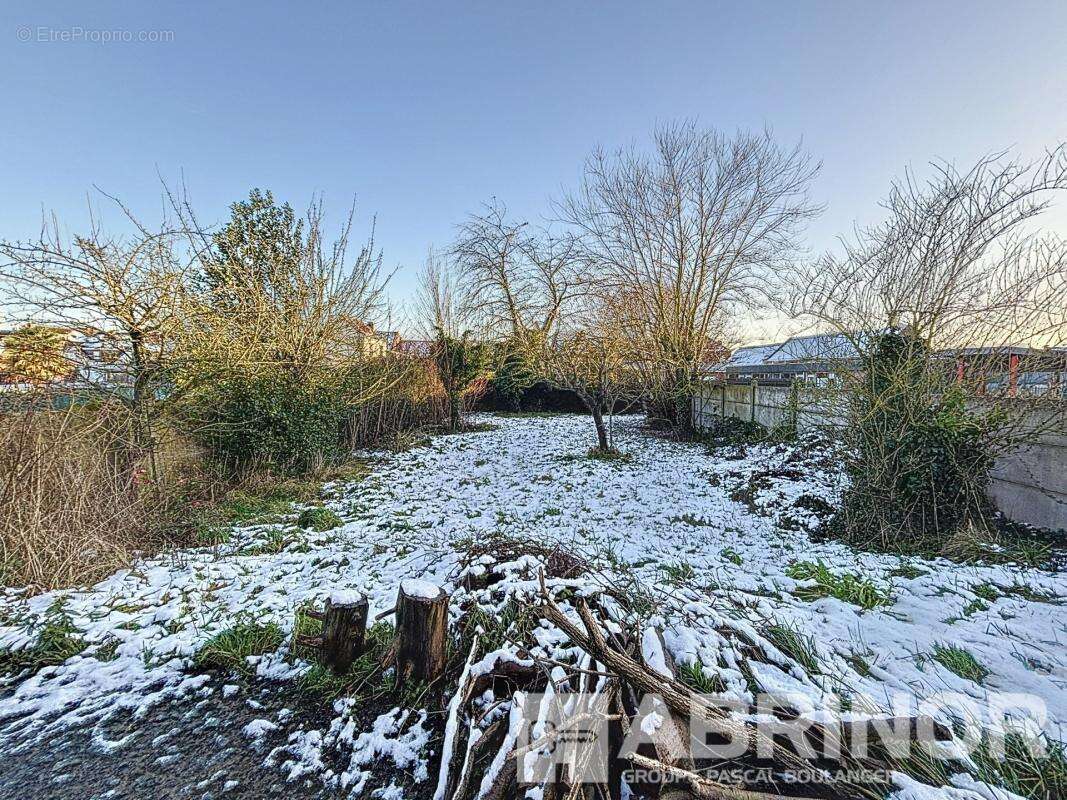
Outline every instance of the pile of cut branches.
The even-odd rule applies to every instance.
[[[882,798],[887,793],[889,772],[897,768],[892,748],[915,740],[920,730],[933,730],[938,740],[951,739],[951,730],[923,717],[840,723],[804,721],[794,733],[781,733],[800,718],[799,710],[780,706],[773,714],[779,724],[770,734],[757,716],[727,706],[716,696],[697,693],[682,680],[658,629],[640,625],[611,593],[576,593],[567,579],[551,582],[562,594],[553,597],[541,569],[540,589],[530,607],[540,625],[506,647],[486,652],[478,632],[462,640],[471,644],[448,708],[444,742],[434,800],[493,800],[525,796],[549,800],[620,800],[626,784],[635,796],[729,800],[774,800],[778,798]],[[859,757],[847,746],[858,739],[876,743]]]

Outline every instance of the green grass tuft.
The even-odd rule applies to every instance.
[[[607,462],[626,463],[632,461],[632,456],[622,452],[614,447],[603,449],[599,447],[593,447],[588,450],[586,455],[588,459]]]
[[[303,510],[298,518],[297,523],[299,527],[321,532],[335,528],[343,524],[343,520],[333,511],[325,507],[314,507]]]
[[[889,572],[889,577],[899,577],[908,580],[912,580],[927,575],[927,571],[919,568],[907,562],[903,562],[896,568]]]
[[[819,674],[820,666],[816,653],[814,638],[802,633],[796,628],[789,625],[776,623],[767,626],[761,630],[762,635],[779,650],[802,666],[810,674]]]
[[[250,656],[260,655],[277,650],[283,643],[284,637],[278,625],[272,622],[264,624],[250,620],[240,622],[218,634],[204,644],[194,657],[194,665],[199,669],[218,669],[237,672],[246,675],[250,673],[250,668],[246,660]]]
[[[667,582],[675,586],[681,586],[690,582],[695,576],[695,570],[689,563],[683,562],[677,562],[679,563],[662,565],[659,569],[664,575]]]
[[[727,546],[720,551],[720,556],[729,561],[737,566],[741,566],[743,562],[742,556],[734,549]]]
[[[678,666],[678,679],[685,685],[702,694],[714,694],[726,692],[727,688],[721,677],[716,673],[705,672],[703,666],[699,661],[691,663],[683,663]]]
[[[851,573],[834,574],[821,560],[817,562],[802,561],[792,564],[786,570],[786,576],[798,581],[814,581],[814,585],[798,587],[793,593],[798,597],[808,602],[830,596],[868,610],[891,603],[890,593],[879,588],[867,578]]]
[[[338,675],[330,668],[318,663],[313,664],[298,680],[298,685],[301,690],[331,699],[344,695],[356,697],[364,701],[395,693],[395,679],[383,669],[383,662],[394,641],[395,633],[393,626],[384,622],[379,622],[367,629],[363,652],[356,657],[348,671],[342,675]],[[318,632],[313,625],[306,625],[302,632],[312,634]],[[310,623],[316,622],[307,618]]]
[[[283,530],[273,529],[268,532],[266,540],[259,544],[252,545],[241,550],[240,554],[244,556],[252,556],[278,554],[284,551],[286,547],[294,541],[291,537],[287,536]]]
[[[1059,742],[1027,738],[1018,733],[1012,732],[1005,736],[1002,758],[993,752],[988,740],[984,741],[971,755],[977,767],[977,778],[990,784],[1000,786],[1023,797],[1033,800],[1056,800],[1067,797],[1067,747]]]
[[[988,602],[994,602],[1001,596],[1001,592],[994,584],[987,582],[983,582],[972,587],[971,590],[976,596]]]
[[[953,645],[935,644],[931,657],[947,669],[960,677],[981,684],[990,673],[970,652],[963,648]]]
[[[708,527],[713,526],[717,523],[694,515],[690,513],[670,517],[670,522],[688,525],[694,527]]]
[[[83,652],[87,645],[58,601],[46,612],[45,623],[36,640],[31,646],[16,650],[0,650],[0,674],[17,674],[27,669],[35,673],[43,668],[62,664],[70,658]]]

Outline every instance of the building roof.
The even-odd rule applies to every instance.
[[[854,358],[858,356],[856,349],[849,337],[843,334],[819,334],[815,335],[793,337],[783,342],[738,348],[729,359],[710,368],[714,371],[741,372],[749,369],[832,361]]]
[[[712,369],[720,369],[734,367],[754,366],[766,363],[775,352],[781,347],[782,343],[750,346],[738,348],[727,360],[716,365]]]

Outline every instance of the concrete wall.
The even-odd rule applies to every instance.
[[[1010,519],[1044,528],[1067,530],[1067,412],[1060,412],[1058,420],[1042,420],[1041,430],[1031,444],[1021,447],[997,460],[991,473],[990,497],[1001,511]]]
[[[990,498],[1009,519],[1043,528],[1067,530],[1067,410],[1029,420],[1036,434],[1032,443],[998,459],[991,473]],[[795,418],[798,432],[821,431],[832,435],[846,425],[846,416],[840,403],[828,394],[809,387],[776,385],[707,383],[694,397],[692,402],[693,422],[698,429],[709,429],[716,417],[730,416],[759,422],[768,428],[788,423]]]

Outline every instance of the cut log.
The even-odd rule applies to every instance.
[[[693,771],[695,767],[691,754],[690,729],[684,717],[660,705],[658,713],[662,721],[651,737],[648,755],[661,763],[688,771]],[[662,634],[657,628],[647,628],[642,638],[642,660],[646,668],[670,681],[676,678],[675,664],[665,645]],[[691,797],[690,787],[686,783],[676,780],[673,774],[659,773],[657,785],[653,787],[661,800],[686,800]]]
[[[355,657],[364,649],[369,605],[366,597],[350,593],[340,593],[328,599],[326,605],[321,650],[323,661],[339,675],[347,672]]]
[[[419,682],[432,683],[444,673],[447,657],[447,629],[449,596],[442,588],[422,580],[410,579],[402,582],[398,595],[396,609],[396,660],[398,685],[402,686],[409,682]]]

